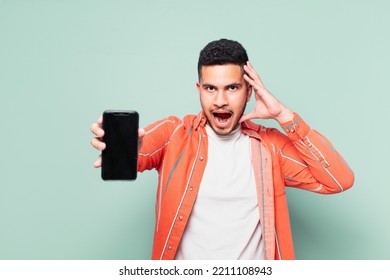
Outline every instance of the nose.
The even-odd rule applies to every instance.
[[[218,107],[223,107],[228,105],[228,100],[225,92],[223,91],[218,91],[215,96],[214,101],[214,105]]]

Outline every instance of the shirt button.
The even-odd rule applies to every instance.
[[[188,188],[191,190],[189,191],[193,191],[193,187]]]
[[[183,216],[179,216],[179,220],[182,221],[183,220]]]
[[[203,161],[204,159],[201,155],[199,158],[200,161]]]
[[[292,133],[296,132],[295,131],[293,128],[289,131]]]
[[[168,246],[168,250],[172,250],[172,247],[170,246]]]

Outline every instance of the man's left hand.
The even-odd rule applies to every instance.
[[[293,113],[290,109],[286,107],[280,102],[266,89],[261,80],[259,76],[249,61],[244,66],[244,70],[247,74],[244,74],[244,78],[253,88],[255,95],[256,102],[255,107],[253,111],[247,114],[245,114],[241,117],[240,122],[247,120],[256,118],[263,119],[274,119],[280,123],[284,123],[293,119]]]

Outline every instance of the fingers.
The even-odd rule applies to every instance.
[[[105,149],[106,148],[106,144],[100,140],[104,135],[104,131],[102,128],[102,123],[103,119],[101,114],[97,121],[97,123],[93,123],[91,126],[91,132],[98,137],[92,139],[91,141],[91,145],[95,148],[101,151]]]
[[[244,65],[244,69],[246,73],[245,75],[244,73],[244,78],[253,88],[256,94],[255,96],[256,100],[259,98],[263,98],[263,96],[269,94],[268,90],[265,88],[262,82],[260,77],[252,66],[249,61],[248,61],[246,65]]]
[[[248,61],[246,65],[244,65],[244,71],[246,67],[246,72],[247,72],[252,76],[254,77],[252,78],[260,78],[256,71],[249,61]]]
[[[245,76],[250,79],[245,79],[249,82],[251,78],[254,82],[262,87],[264,87],[264,86],[259,75],[258,75],[256,71],[250,63],[249,60],[245,66],[244,64],[244,70],[246,73],[246,75],[244,75],[244,79],[245,77]],[[254,84],[251,85],[254,86]]]
[[[243,75],[245,76],[243,76],[246,81],[253,87],[256,88],[258,87],[258,83],[257,83],[250,77],[246,74]]]
[[[255,112],[250,112],[250,113],[242,115],[239,121],[241,123],[247,120],[253,119],[258,117],[257,116]]]
[[[260,98],[264,98],[263,97],[266,92],[268,92],[263,86],[256,82],[247,75],[245,73],[244,78],[252,87],[254,89],[256,101],[257,100]]]
[[[101,114],[100,116],[97,121],[97,122],[92,124],[90,128],[91,132],[97,136],[98,137],[103,137],[104,135],[104,130],[102,129],[102,125],[103,119]]]
[[[96,169],[97,168],[101,167],[102,161],[102,159],[100,155],[97,160],[96,160],[93,165]]]
[[[103,131],[102,126],[103,118],[101,114],[99,118],[98,117],[97,123],[93,123],[90,128],[91,132],[97,137],[92,139],[91,141],[91,145],[95,148],[101,151],[105,149],[106,148],[106,144],[100,140],[104,135],[104,129]],[[102,162],[101,155],[100,155],[93,165],[96,169],[97,168],[101,167]]]
[[[103,137],[104,135],[104,130],[102,129],[102,125],[98,123],[93,123],[90,128],[91,132],[97,136],[98,137]]]
[[[91,126],[91,132],[98,137],[92,139],[91,141],[91,145],[95,148],[101,151],[105,149],[106,148],[106,144],[100,140],[104,135],[104,131],[102,128],[102,120],[103,122],[102,115],[98,118],[97,123],[93,123]]]
[[[105,149],[106,148],[106,144],[98,139],[99,138],[93,138],[91,141],[91,145],[95,148],[101,151]]]

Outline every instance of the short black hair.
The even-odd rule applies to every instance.
[[[202,66],[220,65],[231,64],[243,66],[246,64],[249,59],[246,51],[242,45],[238,42],[233,40],[225,39],[220,39],[209,43],[202,49],[199,56],[198,65],[198,73],[199,81],[201,78],[201,70]]]

